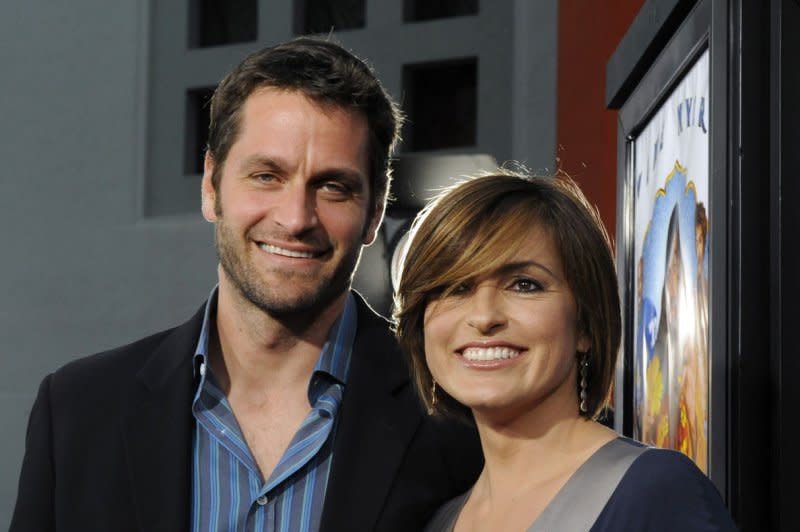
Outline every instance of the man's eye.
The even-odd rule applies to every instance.
[[[264,183],[271,182],[275,181],[277,179],[275,175],[268,173],[261,173],[259,174],[255,174],[253,177],[257,180]]]
[[[324,191],[332,194],[343,195],[350,194],[350,188],[344,184],[339,182],[333,181],[329,181],[321,184],[320,189]]]

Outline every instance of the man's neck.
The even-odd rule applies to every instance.
[[[214,374],[226,395],[232,387],[266,389],[305,389],[330,329],[343,310],[348,293],[344,292],[319,312],[315,314],[308,313],[298,318],[277,318],[262,310],[248,301],[233,287],[221,280],[218,292],[217,313],[209,344],[209,353]]]

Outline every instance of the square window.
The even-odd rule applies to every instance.
[[[406,65],[403,72],[404,106],[408,114],[408,125],[404,134],[406,145],[411,151],[417,151],[472,146],[476,145],[477,97],[477,58],[468,58],[441,62]]]
[[[255,41],[257,37],[257,23],[258,13],[257,0],[189,0],[189,48],[196,48],[216,46],[237,43]]]
[[[365,0],[298,0],[296,4],[295,21],[295,33],[299,35],[305,34],[326,33],[334,31],[363,28],[365,24]]]
[[[478,14],[479,8],[479,0],[405,0],[404,13],[404,18],[405,22],[414,22],[445,18]]]
[[[184,175],[198,175],[203,173],[205,151],[208,140],[208,131],[210,123],[210,100],[215,89],[214,87],[202,87],[204,88],[189,89],[186,93],[186,107],[184,137],[184,160],[183,169]]]

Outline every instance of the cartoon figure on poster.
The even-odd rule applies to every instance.
[[[636,287],[634,374],[634,437],[653,445],[679,450],[694,460],[701,469],[707,472],[708,452],[708,215],[708,121],[710,108],[708,98],[708,53],[702,56],[648,124],[635,143],[635,219]]]

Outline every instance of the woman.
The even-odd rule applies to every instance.
[[[485,457],[485,467],[471,491],[443,506],[428,526],[428,531],[515,530],[638,530],[736,530],[715,488],[686,456],[673,451],[651,449],[619,436],[594,420],[608,401],[620,339],[620,311],[615,270],[609,241],[597,214],[574,183],[566,178],[528,177],[502,172],[465,181],[437,197],[415,222],[396,297],[397,335],[410,360],[416,386],[430,413],[463,417],[476,423]]]

